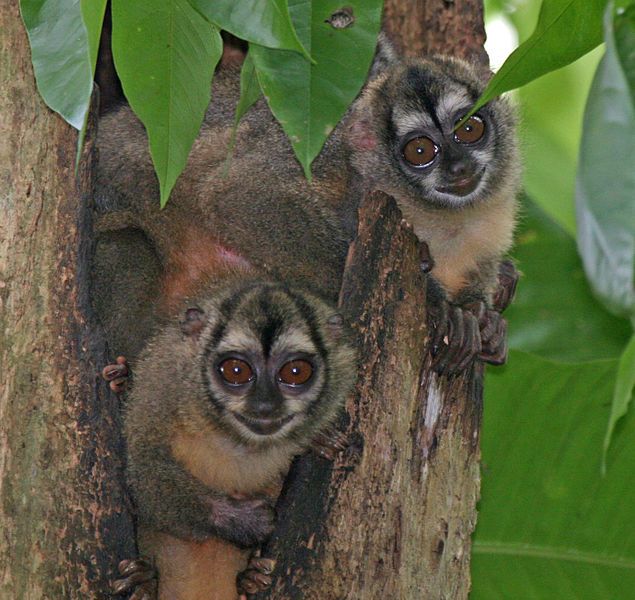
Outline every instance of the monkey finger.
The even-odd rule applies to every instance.
[[[444,338],[447,336],[449,328],[449,315],[450,305],[444,300],[436,304],[429,304],[427,308],[428,314],[428,323],[430,339],[430,350],[433,356],[442,350],[444,345]]]
[[[457,363],[454,372],[458,373],[467,369],[477,355],[481,352],[482,348],[481,338],[477,318],[469,312],[464,311],[463,315],[465,320],[464,324],[465,336],[461,354],[457,358]]]
[[[448,328],[448,332],[438,353],[433,364],[433,369],[440,374],[450,375],[453,371],[453,366],[456,362],[457,355],[460,353],[464,340],[464,321],[461,309],[455,306],[451,306],[449,311]]]
[[[483,318],[480,323],[480,336],[486,346],[487,341],[491,339],[499,328],[501,320],[503,320],[502,316],[497,312],[493,310],[487,310]]]
[[[348,448],[349,444],[348,438],[345,434],[334,429],[331,429],[321,433],[313,439],[311,446],[311,450],[327,460],[334,460],[339,452],[343,452]]]
[[[118,378],[125,377],[129,374],[127,363],[125,357],[119,356],[115,364],[110,364],[103,368],[102,373],[102,377],[107,381],[111,381]]]
[[[141,585],[137,587],[128,600],[157,600],[157,587],[156,582],[152,583],[146,583]]]
[[[498,286],[494,294],[493,303],[493,308],[502,313],[513,300],[520,274],[516,269],[514,263],[510,260],[503,260],[499,266],[498,281]]]
[[[124,577],[136,572],[141,571],[152,571],[153,568],[150,562],[146,559],[142,557],[134,559],[125,559],[120,562],[118,566],[118,570],[120,575]]]
[[[506,362],[508,349],[507,344],[507,325],[506,320],[501,318],[499,322],[496,330],[484,345],[483,350],[479,356],[486,363],[494,365],[501,365]]]

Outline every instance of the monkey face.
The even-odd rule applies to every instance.
[[[459,208],[485,200],[499,188],[501,178],[507,177],[510,165],[516,164],[514,121],[509,107],[501,100],[493,101],[466,121],[462,121],[481,93],[484,84],[466,63],[448,58],[436,57],[429,60],[413,61],[391,67],[375,81],[371,83],[355,109],[349,136],[354,165],[375,187],[400,199],[434,207]]]
[[[257,444],[290,438],[301,438],[307,430],[314,430],[325,414],[331,415],[344,399],[337,396],[343,382],[347,388],[355,369],[348,357],[350,353],[347,342],[340,338],[341,321],[333,328],[333,311],[315,299],[290,291],[283,286],[269,283],[246,287],[234,292],[216,306],[201,312],[201,319],[207,322],[201,327],[200,340],[203,349],[200,366],[209,410],[213,412],[213,420],[220,423],[228,432],[242,440]],[[341,384],[333,385],[331,362],[343,353],[351,372]]]

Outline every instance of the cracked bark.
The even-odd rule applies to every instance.
[[[99,366],[105,363],[105,344],[89,310],[86,269],[91,234],[89,205],[92,194],[92,146],[90,133],[77,178],[74,173],[77,133],[43,105],[35,87],[28,45],[17,3],[0,3],[0,137],[0,329],[0,532],[0,597],[20,599],[105,598],[115,560],[133,552],[132,522],[127,512],[121,478],[119,413],[117,402],[98,377]]]

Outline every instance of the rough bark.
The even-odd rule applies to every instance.
[[[131,523],[121,485],[120,432],[117,401],[98,377],[99,365],[105,364],[105,346],[89,310],[86,270],[90,239],[91,174],[93,154],[90,133],[77,178],[74,171],[77,133],[43,105],[35,87],[28,45],[16,2],[0,2],[0,214],[0,445],[0,587],[0,597],[18,599],[104,598],[116,560],[133,552]]]
[[[410,56],[439,53],[456,56],[479,63],[487,67],[490,62],[483,47],[486,38],[483,20],[483,0],[413,0],[405,2],[401,0],[386,0],[384,7],[384,28],[402,53]]]

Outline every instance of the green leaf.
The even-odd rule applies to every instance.
[[[244,40],[271,48],[294,50],[308,56],[297,35],[290,17],[287,0],[190,0],[191,4],[195,7],[208,19],[219,27]]]
[[[82,17],[87,31],[89,52],[91,64],[91,73],[94,75],[98,56],[99,46],[107,0],[80,0]]]
[[[635,2],[627,3],[623,0],[621,5],[616,11],[614,18],[614,27],[615,49],[630,89],[631,97],[631,102],[635,105]]]
[[[214,68],[222,54],[222,42],[218,30],[204,18],[185,0],[168,0],[158,3],[151,0],[112,0],[113,28],[112,39],[114,60],[127,99],[147,130],[151,153],[160,184],[160,200],[163,207],[179,175],[185,166],[190,149],[198,134],[210,97],[210,89]]]
[[[635,536],[630,534],[635,516],[635,487],[632,476],[632,459],[635,454],[635,417],[629,414],[615,440],[607,477],[600,475],[601,448],[617,361],[599,361],[573,365],[556,364],[527,354],[512,352],[507,366],[488,373],[485,389],[485,407],[482,441],[482,497],[472,559],[473,585],[471,600],[514,599],[555,600],[626,600],[632,598],[635,587]]]
[[[228,148],[228,153],[225,172],[227,175],[234,149],[239,122],[253,104],[260,98],[261,92],[255,71],[253,61],[249,53],[246,56],[241,69],[240,80],[240,97],[235,110],[234,123]]]
[[[612,7],[608,6],[606,17],[606,53],[599,66],[590,91],[584,118],[583,137],[580,152],[577,178],[576,203],[578,226],[578,248],[583,260],[585,271],[595,292],[609,309],[618,314],[635,317],[635,204],[633,197],[635,186],[635,110],[624,70],[618,58],[612,27]],[[635,68],[635,52],[630,57],[630,68]],[[635,29],[630,33],[635,44]]]
[[[553,360],[576,362],[601,358],[618,358],[632,333],[629,321],[611,316],[593,295],[586,279],[573,237],[565,231],[530,200],[525,197],[515,243],[512,254],[523,275],[519,283],[516,298],[505,314],[509,324],[509,343],[511,348],[532,352]]]
[[[606,458],[613,436],[617,422],[627,414],[629,404],[630,404],[635,386],[635,335],[633,335],[628,345],[624,351],[620,359],[611,408],[608,425],[604,440],[604,451],[602,468],[604,474],[606,471]]]
[[[519,87],[549,72],[571,63],[602,42],[602,30],[601,19],[606,0],[543,0],[536,28],[533,34],[512,53],[492,79],[472,110],[474,111],[502,93]]]
[[[21,0],[20,6],[22,17],[26,27],[31,47],[33,65],[38,89],[46,104],[77,129],[82,128],[88,110],[93,82],[88,34],[82,18],[80,0]]]
[[[348,27],[337,29],[326,21],[336,11],[342,8],[341,3],[333,0],[317,0],[310,2],[303,0],[290,0],[289,6],[293,22],[300,39],[317,64],[311,64],[297,53],[281,50],[275,50],[252,44],[250,49],[261,87],[272,111],[289,137],[296,155],[309,178],[310,164],[320,150],[324,142],[364,83],[374,52],[379,26],[382,2],[378,0],[355,0],[346,4],[353,14],[354,22]]]

